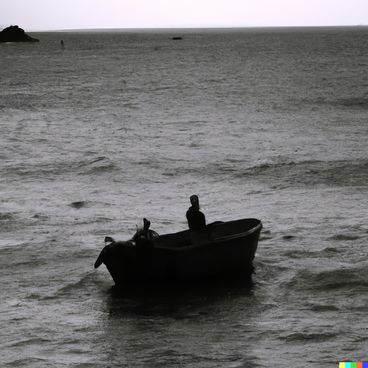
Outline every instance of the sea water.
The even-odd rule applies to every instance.
[[[36,44],[0,44],[0,271],[1,367],[267,367],[272,366],[337,367],[339,361],[368,361],[368,147],[368,83],[366,77],[368,62],[368,28],[364,27],[318,28],[147,30],[109,30],[31,33],[41,41]],[[263,225],[251,284],[236,281],[141,292],[116,290],[106,267],[92,268],[107,235],[123,241],[130,238],[146,216],[152,223],[151,228],[161,234],[186,229],[185,215],[191,194],[197,194],[208,222],[253,217],[262,219]]]

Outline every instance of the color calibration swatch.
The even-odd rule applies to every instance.
[[[339,368],[368,368],[368,362],[340,362],[339,364]]]

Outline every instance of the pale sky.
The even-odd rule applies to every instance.
[[[368,0],[58,0],[0,0],[0,29],[13,25],[17,25],[26,31],[41,30],[87,29],[106,28],[176,28],[199,27],[248,27],[279,26],[327,26],[350,25],[368,25]]]

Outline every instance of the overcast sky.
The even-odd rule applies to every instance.
[[[0,0],[0,25],[1,29],[10,25],[17,25],[26,30],[52,30],[75,29],[108,28],[148,28],[215,27],[288,26],[324,26],[347,25],[368,25],[368,0],[58,0]]]

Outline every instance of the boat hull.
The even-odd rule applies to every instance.
[[[220,274],[230,274],[236,272],[251,272],[253,260],[257,249],[259,237],[262,226],[261,221],[254,219],[244,219],[228,222],[219,222],[208,225],[204,231],[194,233],[188,230],[172,234],[163,235],[154,240],[154,249],[141,253],[129,242],[117,242],[110,244],[103,249],[99,258],[106,266],[116,285],[121,285],[133,283],[197,279],[210,277]]]

